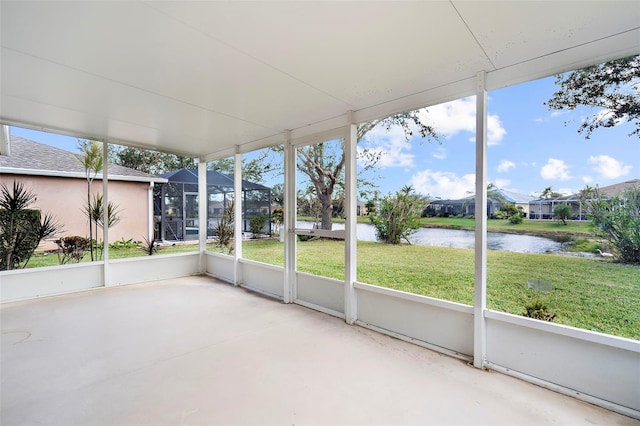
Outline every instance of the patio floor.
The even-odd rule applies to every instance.
[[[6,304],[0,307],[2,335],[0,422],[3,426],[43,424],[80,425],[311,424],[471,424],[512,425],[569,424],[636,425],[640,422],[499,373],[477,370],[458,360],[358,327],[348,326],[342,320],[296,305],[285,305],[207,277],[189,277]]]

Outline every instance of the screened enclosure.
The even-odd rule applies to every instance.
[[[169,181],[154,187],[154,202],[155,236],[156,240],[178,241],[197,240],[199,228],[198,211],[198,174],[196,169],[184,168],[159,175]],[[217,225],[225,213],[233,207],[235,196],[234,192],[233,177],[210,169],[207,173],[207,237],[215,237]],[[243,232],[249,231],[249,223],[254,216],[265,216],[265,224],[261,233],[270,234],[271,230],[270,220],[271,214],[271,188],[245,180],[242,183]]]

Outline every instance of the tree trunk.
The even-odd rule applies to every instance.
[[[333,206],[331,200],[331,196],[325,193],[321,193],[319,196],[322,205],[321,224],[321,229],[326,230],[332,230],[332,220]]]

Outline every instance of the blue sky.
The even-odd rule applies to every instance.
[[[587,184],[603,186],[640,177],[640,139],[629,136],[634,126],[623,122],[614,128],[596,130],[588,141],[577,130],[583,118],[599,111],[583,108],[570,112],[552,112],[543,104],[556,89],[553,76],[489,93],[488,147],[488,180],[502,188],[525,194],[538,194],[548,186],[561,193],[575,193]],[[474,190],[475,146],[475,98],[471,97],[431,107],[420,113],[444,136],[439,143],[422,141],[416,136],[407,144],[400,129],[375,129],[367,135],[366,146],[383,154],[379,162],[376,182],[382,193],[393,192],[405,185],[411,185],[421,194],[444,198],[462,198]],[[12,128],[12,134],[74,151],[78,142],[75,138],[16,128]]]
[[[628,123],[621,123],[614,128],[596,130],[589,140],[576,132],[584,117],[598,111],[584,108],[569,112],[552,112],[543,104],[556,89],[554,76],[544,79],[495,91],[489,93],[488,144],[488,181],[502,188],[525,194],[538,194],[545,188],[550,186],[559,193],[574,193],[588,185],[604,186],[640,177],[640,139],[629,136],[634,127]],[[475,179],[475,98],[471,97],[428,108],[425,117],[445,136],[440,143],[428,143],[416,138],[407,144],[401,131],[374,130],[368,136],[368,145],[385,153],[380,163],[379,183],[383,193],[396,190],[404,185],[413,185],[420,193],[443,198],[461,198],[474,191]]]

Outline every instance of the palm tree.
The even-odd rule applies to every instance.
[[[91,185],[98,172],[102,171],[104,162],[102,154],[102,148],[99,142],[83,140],[79,140],[78,147],[82,154],[79,159],[85,170],[85,175],[87,182],[87,200],[86,211],[91,211]],[[89,229],[91,245],[90,244],[91,261],[94,261],[93,238],[93,215],[89,214]]]
[[[102,228],[104,236],[104,217],[103,198],[102,194],[95,194],[92,201],[90,201],[89,205],[85,207],[85,214],[88,218],[91,226],[92,221],[95,227],[96,241],[98,237],[98,227]],[[120,222],[118,206],[110,201],[107,204],[107,228],[110,228]],[[102,255],[102,251],[95,256],[99,260]]]
[[[550,198],[553,196],[554,192],[552,189],[552,187],[547,187],[542,191],[541,196],[541,198],[546,198],[544,199]]]

